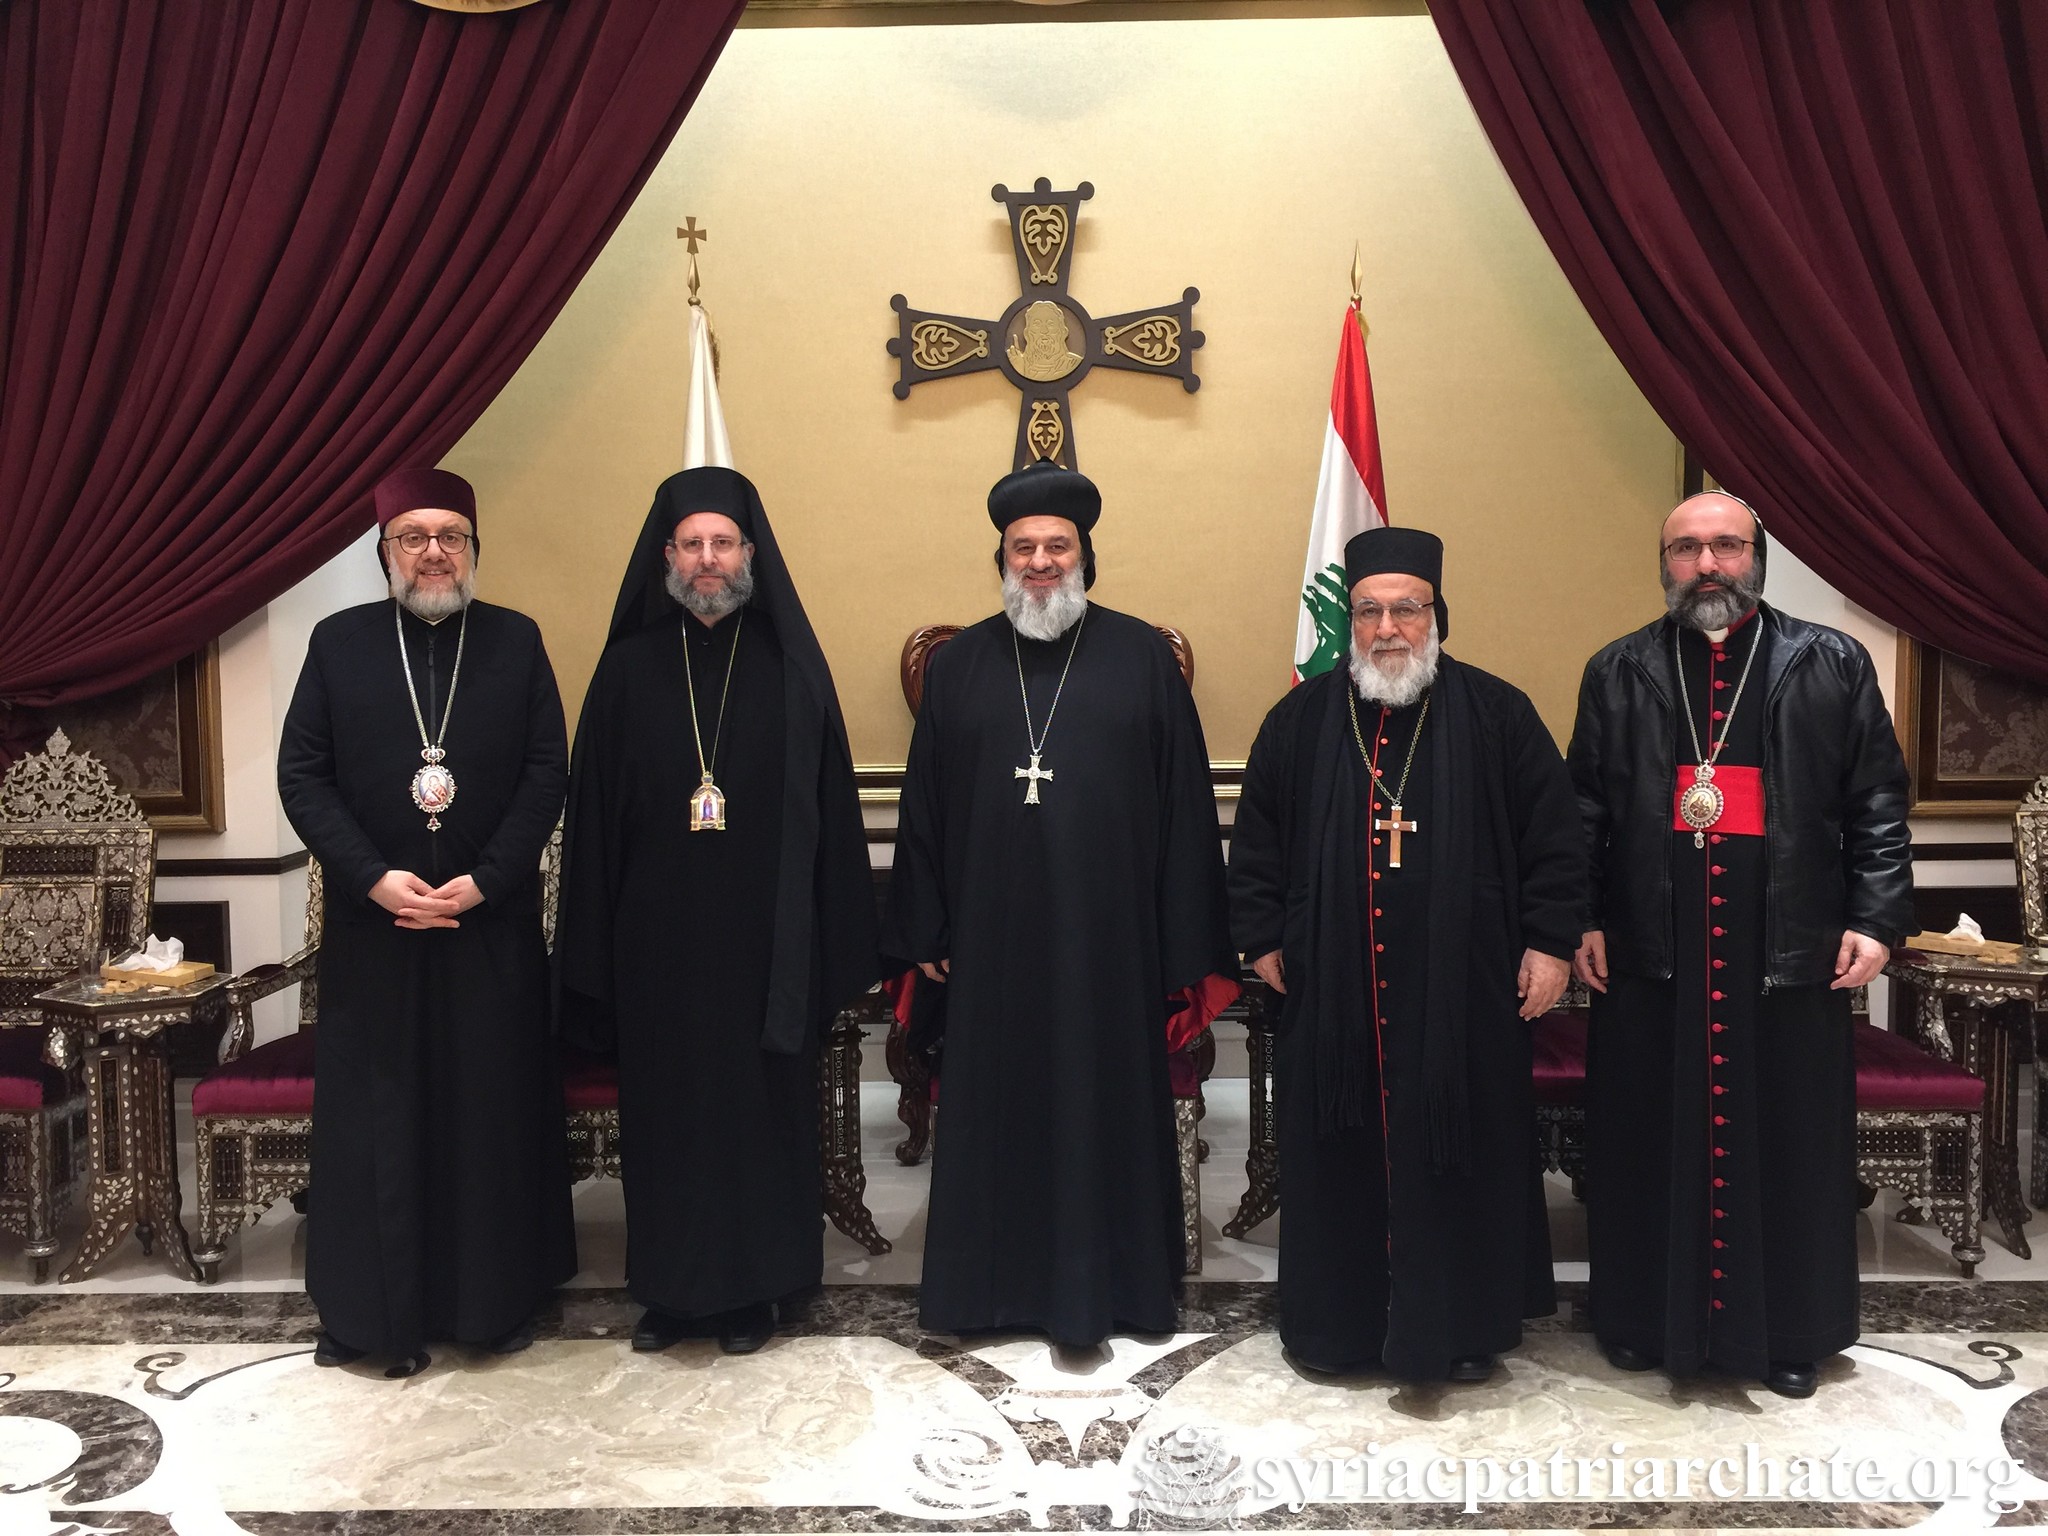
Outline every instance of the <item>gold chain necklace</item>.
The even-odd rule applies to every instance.
[[[719,703],[711,755],[707,758],[704,752],[694,693],[694,678],[689,656],[687,628],[684,633],[686,682],[693,735],[701,771],[701,785],[692,793],[688,829],[692,832],[726,829],[726,796],[714,781],[713,771],[722,734],[723,720],[744,622],[743,608],[735,627],[734,639]],[[687,626],[693,620],[686,614],[682,622]]]

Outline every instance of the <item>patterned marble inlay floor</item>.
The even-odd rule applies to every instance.
[[[0,1531],[545,1533],[1084,1528],[1778,1527],[2037,1524],[2048,1505],[2048,1283],[1952,1284],[1896,1299],[1923,1316],[1914,1329],[1876,1332],[1827,1367],[1819,1397],[1794,1404],[1741,1381],[1620,1374],[1606,1365],[1577,1317],[1582,1288],[1482,1387],[1421,1387],[1303,1373],[1280,1353],[1266,1284],[1191,1284],[1181,1331],[1078,1358],[1028,1338],[967,1341],[921,1335],[908,1287],[834,1287],[801,1306],[788,1331],[758,1356],[731,1359],[704,1341],[649,1358],[626,1347],[634,1308],[618,1291],[565,1292],[530,1353],[505,1360],[448,1349],[420,1378],[395,1384],[370,1369],[318,1370],[310,1358],[313,1317],[302,1296],[12,1296],[0,1318]],[[2000,1326],[1985,1328],[1976,1303],[1995,1299]]]

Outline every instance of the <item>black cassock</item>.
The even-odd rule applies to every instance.
[[[1250,959],[1281,949],[1287,986],[1276,1039],[1275,1088],[1281,1190],[1280,1327],[1285,1346],[1306,1363],[1342,1369],[1380,1360],[1398,1376],[1440,1380],[1454,1358],[1505,1351],[1520,1342],[1521,1319],[1554,1310],[1548,1231],[1535,1148],[1529,1026],[1518,1017],[1517,974],[1525,947],[1565,958],[1575,949],[1586,875],[1579,815],[1560,754],[1528,698],[1501,680],[1443,657],[1429,703],[1389,711],[1357,699],[1342,668],[1299,685],[1268,713],[1250,755],[1232,837],[1230,881],[1234,938]],[[1393,800],[1412,743],[1416,753],[1401,806],[1400,866],[1393,865]],[[1348,701],[1388,791],[1373,795]]]
[[[433,832],[409,793],[422,753],[388,601],[336,613],[317,626],[281,735],[278,790],[288,818],[322,866],[324,885],[307,1285],[326,1329],[347,1346],[402,1357],[435,1340],[486,1341],[513,1328],[576,1269],[561,1091],[550,1042],[538,863],[563,801],[567,757],[559,692],[537,626],[523,614],[477,601],[468,605],[459,682],[453,676],[461,618],[432,625],[402,614],[420,707],[435,731],[452,682],[456,691],[444,745],[458,791]],[[404,931],[367,893],[393,867],[437,885],[468,872],[486,898],[451,929]]]
[[[1213,973],[1235,974],[1227,933],[1219,835],[1206,749],[1192,698],[1165,639],[1140,620],[1091,604],[1079,629],[1050,642],[1022,641],[1001,614],[968,628],[933,656],[908,758],[891,886],[889,951],[917,961],[951,959],[920,1316],[935,1331],[1038,1328],[1060,1343],[1097,1343],[1116,1328],[1171,1331],[1182,1264],[1178,1174],[1164,1038],[1168,995]],[[1020,652],[1034,729],[1046,729],[1038,805],[1015,772],[1031,765],[1018,675]],[[1073,645],[1071,668],[1048,729],[1045,725]]]
[[[1854,1069],[1848,993],[1820,985],[1764,989],[1766,867],[1764,837],[1717,831],[1698,849],[1690,830],[1671,831],[1674,975],[1670,980],[1617,974],[1593,1004],[1589,1047],[1588,1204],[1592,1320],[1602,1342],[1632,1347],[1684,1375],[1709,1364],[1761,1378],[1773,1361],[1812,1362],[1853,1345],[1859,1333],[1855,1226]],[[1716,646],[1694,630],[1680,631],[1687,685],[1701,744],[1715,740],[1753,644],[1767,646],[1769,630],[1752,619]],[[1768,657],[1760,653],[1716,767],[1759,768],[1764,759]],[[1675,778],[1689,785],[1696,759],[1684,721],[1673,709]]]
[[[674,609],[665,619],[610,644],[597,668],[579,720],[557,949],[564,1029],[575,1044],[618,1053],[629,1290],[637,1302],[681,1317],[700,1317],[783,1296],[818,1283],[823,1264],[817,1030],[846,996],[828,996],[826,975],[853,975],[838,988],[856,990],[872,977],[871,941],[856,959],[867,969],[813,965],[808,1027],[791,1051],[764,1048],[787,802],[790,669],[773,618],[752,604],[709,626]],[[871,935],[873,899],[849,762],[829,733],[811,766],[813,814],[822,814],[820,878],[806,886],[821,952],[849,952],[848,930]],[[692,677],[704,747],[727,802],[725,831],[688,831],[689,801],[701,778],[688,705]],[[722,725],[718,722],[729,662],[732,675]]]

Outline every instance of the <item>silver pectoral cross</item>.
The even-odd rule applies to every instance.
[[[1419,829],[1414,821],[1402,819],[1402,806],[1398,803],[1393,806],[1391,819],[1376,819],[1373,823],[1374,830],[1390,832],[1388,867],[1394,869],[1401,868],[1401,840],[1403,832],[1413,832]]]
[[[1050,780],[1055,776],[1052,771],[1040,769],[1041,754],[1035,752],[1030,755],[1030,768],[1020,767],[1014,770],[1014,778],[1029,780],[1024,803],[1028,805],[1040,805],[1039,780]]]

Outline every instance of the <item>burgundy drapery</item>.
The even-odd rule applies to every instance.
[[[1440,35],[1497,154],[1578,295],[1653,407],[1728,488],[1749,500],[1791,551],[1853,600],[1911,634],[1991,666],[2048,683],[2048,5],[2019,0],[1430,0]]]
[[[454,14],[403,0],[11,0],[0,7],[0,706],[57,703],[121,687],[189,653],[312,572],[370,524],[369,488],[392,467],[436,461],[475,420],[544,333],[669,143],[742,9],[741,0],[552,0],[507,14]]]

